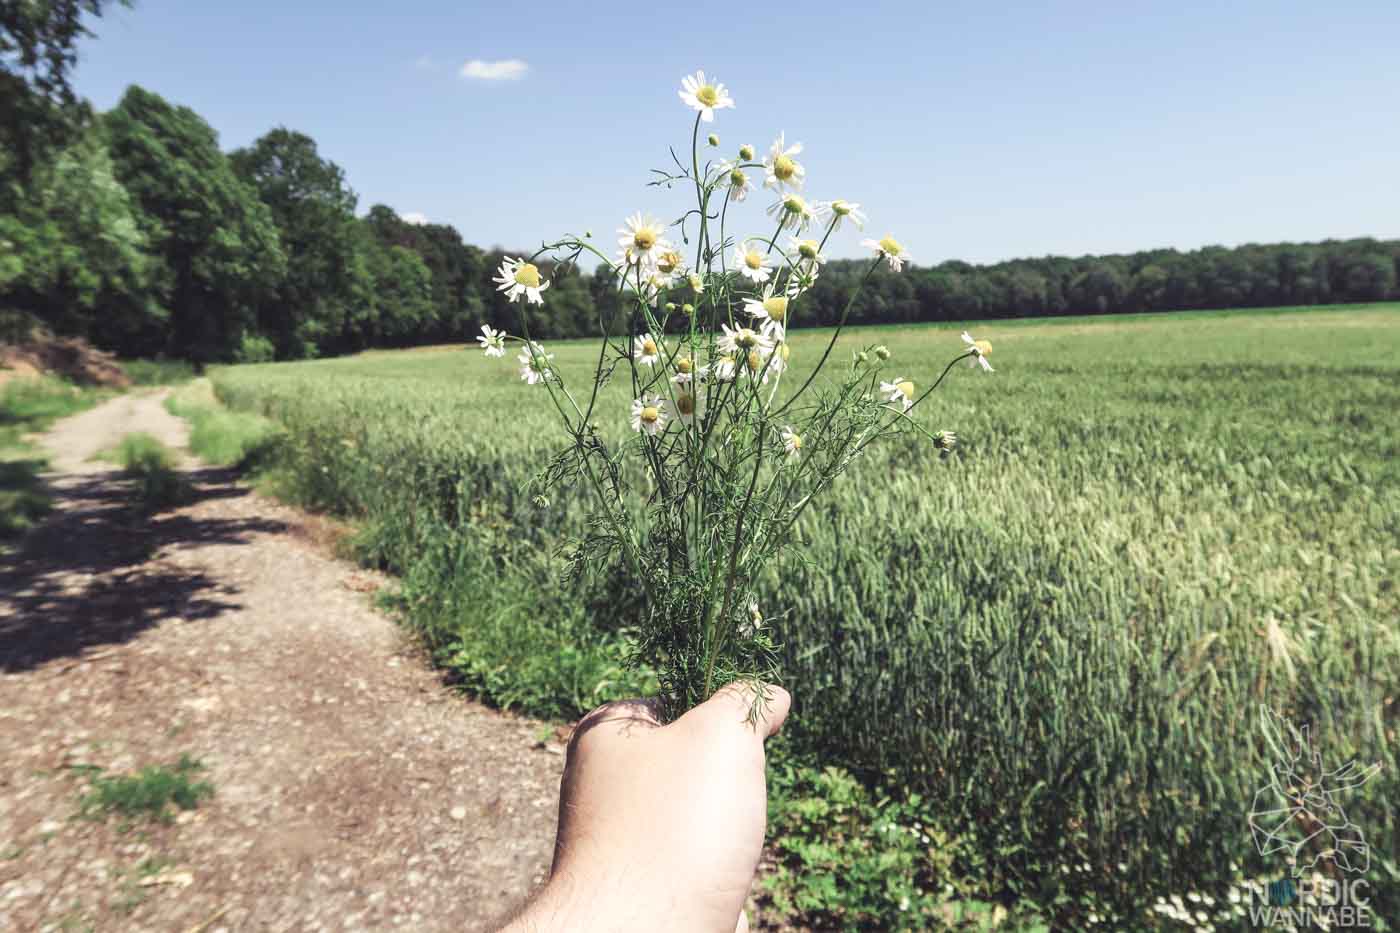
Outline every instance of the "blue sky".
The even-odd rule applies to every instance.
[[[308,133],[346,172],[364,210],[375,202],[457,226],[469,243],[525,248],[560,234],[592,229],[601,239],[637,208],[676,217],[680,196],[644,187],[649,167],[665,165],[668,145],[687,148],[693,115],[675,96],[682,76],[701,67],[727,84],[737,103],[713,124],[726,155],[747,141],[764,150],[779,130],[805,145],[809,196],[860,201],[871,218],[866,233],[894,233],[922,265],[956,257],[977,262],[1022,256],[1119,252],[1154,247],[1400,235],[1400,72],[1395,67],[1400,4],[1394,1],[1338,2],[867,3],[691,4],[383,2],[140,0],[97,21],[98,39],[84,44],[75,83],[100,109],[110,108],[133,82],[201,112],[231,149],[280,124]],[[495,80],[461,74],[466,62],[524,62],[523,75]],[[745,227],[768,234],[762,198],[749,198]],[[842,232],[833,243],[837,255],[857,255],[859,235]],[[707,10],[704,26],[688,21],[689,10]]]

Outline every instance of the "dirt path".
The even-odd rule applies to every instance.
[[[44,439],[55,465],[56,512],[13,554],[0,562],[0,929],[193,930],[485,929],[527,896],[548,870],[562,748],[538,742],[540,724],[505,716],[446,693],[390,620],[369,609],[368,594],[384,581],[327,556],[314,521],[253,493],[227,473],[188,463],[184,471],[196,490],[191,504],[145,519],[130,512],[125,484],[111,466],[89,458],[130,431],[144,431],[181,446],[187,430],[153,395],[125,396],[58,424]],[[185,753],[203,761],[216,795],[169,826],[88,821],[74,816],[88,780],[82,765],[119,773],[177,761]]]

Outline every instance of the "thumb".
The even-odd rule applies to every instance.
[[[776,734],[783,725],[791,706],[791,697],[787,690],[774,684],[743,682],[734,682],[722,688],[707,700],[684,715],[682,719],[693,717],[718,727],[722,724],[731,728],[740,727],[761,741]]]

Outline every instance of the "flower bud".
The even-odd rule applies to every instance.
[[[942,451],[951,451],[956,444],[956,436],[954,432],[944,430],[937,433],[934,438],[935,447]]]
[[[707,140],[708,144],[712,147],[718,147],[720,143],[720,139],[718,135],[713,133],[708,135]]]
[[[693,315],[695,309],[692,303],[684,303],[681,307],[681,312],[687,316]]]
[[[856,362],[861,365],[865,365],[869,363],[869,354],[865,351],[859,351],[854,358]]]
[[[585,238],[592,238],[593,234],[591,230],[585,230],[584,235]]]
[[[667,302],[665,305],[665,310],[668,312],[673,312],[677,310],[677,305],[673,302]]]
[[[740,146],[739,153],[740,159],[747,162],[752,162],[755,158],[755,150],[753,146],[748,144]]]
[[[886,361],[891,357],[891,352],[884,344],[876,347],[874,351],[879,360]]]

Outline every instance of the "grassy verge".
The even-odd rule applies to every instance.
[[[47,429],[57,419],[80,412],[107,396],[105,391],[80,388],[57,379],[46,377],[38,379],[17,379],[0,386],[0,541],[16,538],[35,525],[49,509],[49,500],[38,477],[47,464],[43,451],[27,436]]]
[[[135,386],[174,386],[188,383],[196,378],[194,368],[189,362],[181,360],[152,360],[135,359],[122,361],[121,365]]]
[[[216,399],[207,379],[198,379],[176,390],[166,401],[166,408],[172,413],[189,421],[191,425],[190,449],[198,457],[210,464],[255,470],[277,440],[278,428],[270,419],[251,413],[230,411]]]

